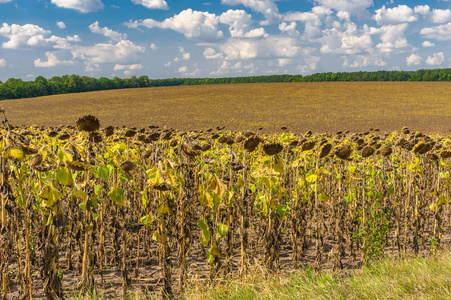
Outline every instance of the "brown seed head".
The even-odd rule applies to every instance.
[[[330,152],[332,148],[332,144],[328,143],[323,144],[320,149],[318,153],[318,158],[321,159],[327,156]]]
[[[374,148],[370,146],[367,146],[362,149],[362,157],[368,157],[374,154],[375,150]]]
[[[120,168],[126,172],[129,172],[133,170],[135,167],[134,163],[130,161],[126,161],[122,163],[120,167],[122,167]]]
[[[271,143],[268,143],[263,145],[263,151],[264,151],[266,155],[275,155],[283,151],[284,148],[282,144],[275,142]]]
[[[341,159],[343,160],[347,160],[351,155],[352,153],[352,149],[350,145],[343,145],[339,147],[338,147],[336,151],[335,150],[335,155]]]
[[[83,131],[92,132],[98,130],[100,127],[100,123],[96,116],[90,115],[86,115],[78,119],[78,121],[76,123],[78,130]]]

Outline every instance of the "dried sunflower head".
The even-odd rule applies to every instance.
[[[338,157],[343,160],[347,160],[351,155],[352,154],[352,150],[350,145],[342,145],[335,151],[335,155]]]
[[[318,153],[318,159],[321,159],[327,156],[330,152],[332,148],[332,144],[325,142],[321,147]]]
[[[254,151],[259,144],[260,144],[261,140],[258,136],[251,136],[245,140],[243,146],[244,149],[249,151],[250,152]]]
[[[120,168],[126,172],[129,172],[133,170],[135,167],[134,163],[130,161],[126,161],[122,163],[120,167],[122,167]]]
[[[392,154],[393,151],[391,146],[384,146],[384,147],[380,149],[380,154],[385,157],[386,157]]]
[[[275,142],[271,142],[273,143],[267,143],[263,145],[263,151],[264,151],[266,155],[275,155],[283,151],[284,148],[282,144]]]
[[[370,146],[367,146],[362,149],[362,157],[368,157],[374,154],[375,150],[374,148]]]
[[[76,123],[78,130],[83,131],[91,132],[96,131],[100,128],[100,123],[97,117],[96,117],[92,115],[86,115],[78,119]]]

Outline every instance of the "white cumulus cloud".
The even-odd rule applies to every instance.
[[[7,64],[6,60],[2,58],[1,60],[0,58],[0,68],[5,67]]]
[[[426,59],[426,64],[431,65],[438,66],[436,65],[441,65],[445,60],[444,53],[442,52],[437,52],[439,53],[434,53],[433,56],[428,56],[427,61]]]
[[[260,40],[238,39],[229,39],[218,47],[225,55],[225,59],[230,60],[245,59],[243,60],[259,58],[290,58],[294,57],[299,53],[301,49],[297,44],[297,40],[289,37],[268,37],[270,38]]]
[[[267,25],[279,21],[281,18],[277,5],[275,4],[275,0],[221,0],[221,4],[232,5],[230,6],[241,5],[251,8],[253,11],[261,13],[266,17],[266,20],[261,22],[261,25]]]
[[[50,34],[51,32],[40,27],[36,25],[31,24],[27,24],[22,26],[17,24],[10,25],[4,22],[0,30],[0,35],[10,39],[2,44],[3,48],[13,49],[26,48],[30,48],[30,46],[34,46],[40,44],[45,45],[45,36]]]
[[[46,52],[45,54],[47,58],[47,61],[43,61],[39,58],[34,61],[35,68],[36,67],[45,67],[43,68],[51,67],[55,67],[61,65],[73,65],[76,63],[73,61],[65,60],[61,60],[57,58],[55,54],[51,52]]]
[[[65,23],[61,21],[58,21],[57,23],[56,21],[56,25],[61,29],[65,29],[66,27]]]
[[[444,10],[442,9],[433,9],[432,12],[431,19],[433,23],[445,23],[451,21],[451,10],[449,9]]]
[[[408,66],[415,65],[419,65],[421,63],[422,59],[419,55],[412,53],[411,55],[406,58],[406,62]]]
[[[218,53],[214,48],[210,47],[209,47],[204,50],[203,54],[205,58],[210,60],[215,59],[221,59],[223,58],[223,54],[222,53]]]
[[[414,11],[416,14],[425,15],[429,14],[430,12],[430,7],[427,5],[419,5],[414,7]]]
[[[83,13],[94,12],[100,10],[104,8],[104,5],[101,0],[51,0],[51,3],[54,4],[59,7],[77,10]]]
[[[147,19],[136,21],[130,21],[124,24],[130,28],[138,28],[140,25],[148,28],[153,28],[155,27],[165,29],[171,29],[180,33],[184,34],[186,38],[192,39],[196,39],[204,41],[216,41],[223,38],[223,32],[218,27],[219,17],[214,14],[211,14],[207,12],[195,11],[191,9],[186,9],[178,14],[161,22],[151,19]]]
[[[138,55],[145,52],[145,48],[134,44],[134,43],[128,40],[122,40],[115,44],[110,43],[106,44],[100,43],[93,46],[82,46],[74,48],[71,52],[74,58],[80,58],[88,61],[93,64],[113,63],[120,64],[128,64],[138,61]]]
[[[431,47],[435,46],[435,44],[429,41],[425,41],[422,43],[422,47],[424,48]]]
[[[367,8],[374,6],[373,0],[313,0],[318,4],[328,8],[333,9],[337,11],[343,11],[348,12],[355,15],[361,15],[365,14]]]
[[[135,4],[142,5],[147,8],[152,9],[162,9],[166,10],[170,8],[165,0],[133,0],[131,1]]]
[[[433,27],[428,27],[421,29],[420,34],[429,39],[433,39],[441,41],[451,40],[451,22],[446,24]]]
[[[101,28],[98,21],[97,21],[90,25],[89,24],[89,28],[91,32],[98,34],[104,35],[104,36],[109,38],[114,41],[118,41],[127,39],[127,35],[112,30],[106,27]]]
[[[113,69],[116,70],[138,70],[143,68],[143,65],[141,64],[134,64],[126,65],[116,64]]]
[[[228,10],[228,11],[219,16],[219,22],[225,24],[229,25],[229,29],[231,37],[238,38],[252,38],[261,37],[267,35],[263,28],[252,29],[252,16],[248,14],[242,10]]]
[[[409,7],[405,5],[399,5],[398,7],[390,8],[386,9],[385,4],[382,8],[375,11],[377,13],[372,17],[379,25],[390,24],[396,24],[408,22],[413,22],[417,21],[417,17],[414,15],[414,11]]]

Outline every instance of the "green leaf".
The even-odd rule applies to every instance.
[[[72,176],[70,172],[67,168],[63,168],[63,169],[58,170],[56,174],[56,178],[60,184],[67,186],[72,186],[73,184],[73,180]]]
[[[202,220],[198,220],[197,225],[202,229],[202,233],[200,237],[200,239],[201,243],[205,246],[207,246],[210,240],[210,234],[208,225],[204,219],[200,219]]]
[[[147,190],[145,190],[141,192],[142,196],[142,203],[144,207],[147,207],[148,199]]]
[[[352,203],[356,198],[356,193],[346,193],[348,194],[344,194],[346,195],[344,196],[346,200],[348,203]]]
[[[100,215],[99,214],[92,211],[91,210],[92,218],[94,221],[97,220]]]
[[[153,218],[150,212],[149,214],[145,216],[140,218],[140,223],[148,227],[151,227],[151,224],[153,220]]]
[[[117,187],[110,191],[108,195],[110,200],[113,200],[117,205],[121,207],[124,205],[125,199],[124,195],[125,191],[123,188],[119,188]]]
[[[226,236],[228,234],[228,230],[229,230],[228,226],[222,223],[219,223],[217,227],[217,233],[221,236]]]
[[[106,165],[97,168],[97,177],[102,179],[108,182],[109,172],[110,174],[109,169]]]
[[[94,188],[94,192],[96,195],[100,195],[102,193],[103,187],[102,185],[95,185]]]
[[[328,201],[328,197],[329,198],[325,192],[321,193],[318,197],[318,200],[324,202]]]
[[[95,197],[96,196],[91,196],[91,201],[94,208],[96,209],[98,208],[98,204],[102,203],[105,200]]]
[[[290,208],[288,206],[284,205],[278,204],[276,208],[276,211],[279,216],[281,220],[285,220],[287,217],[286,218],[286,213]]]

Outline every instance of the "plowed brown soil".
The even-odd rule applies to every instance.
[[[111,125],[142,127],[152,125],[165,126],[183,130],[196,130],[225,125],[228,130],[254,130],[258,127],[263,127],[266,132],[276,132],[283,126],[294,132],[303,132],[310,130],[317,132],[334,132],[340,130],[347,130],[361,132],[373,127],[385,131],[400,130],[403,126],[427,132],[448,132],[451,128],[451,82],[335,82],[333,83],[274,83],[186,86],[116,90],[49,96],[37,98],[3,101],[0,106],[5,108],[10,122],[14,124],[57,126],[64,124],[74,124],[79,117],[88,113],[96,115],[104,126]]]

